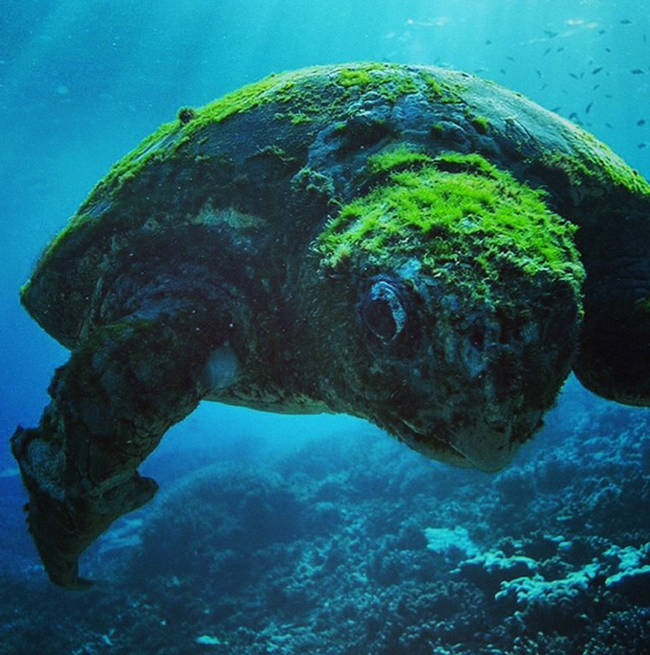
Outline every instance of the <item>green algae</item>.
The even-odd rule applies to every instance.
[[[615,156],[609,157],[600,157],[585,149],[579,156],[557,153],[550,154],[542,159],[543,164],[551,168],[556,168],[564,172],[572,187],[574,195],[580,199],[591,196],[599,196],[605,193],[610,189],[622,189],[639,196],[650,196],[650,185],[644,178]]]
[[[488,118],[481,116],[471,115],[467,118],[469,118],[470,122],[477,131],[481,134],[486,134],[490,126],[490,122]]]
[[[297,125],[311,122],[312,119],[306,114],[303,112],[289,112],[288,115],[290,120],[292,124]]]
[[[452,84],[437,79],[429,72],[388,64],[370,62],[361,64],[333,67],[315,67],[279,74],[272,74],[262,80],[242,87],[200,108],[180,108],[177,120],[163,124],[132,151],[119,160],[91,193],[91,197],[98,191],[116,191],[125,183],[138,176],[144,166],[156,161],[167,161],[209,126],[220,123],[238,114],[244,114],[261,106],[275,104],[280,106],[273,116],[276,120],[287,120],[295,126],[307,125],[317,119],[321,122],[339,120],[348,114],[348,105],[355,94],[376,91],[392,103],[405,95],[423,92],[429,100],[440,102],[460,102],[461,98]]]
[[[638,196],[650,197],[650,183],[627,164],[607,146],[591,134],[576,126],[572,126],[570,142],[573,148],[573,153],[557,152],[549,152],[541,158],[541,163],[548,168],[562,170],[571,185],[574,198],[580,201],[584,198],[603,195],[614,190],[623,190]]]
[[[509,177],[509,174],[502,172],[486,160],[483,156],[473,153],[465,154],[454,152],[446,152],[439,155],[435,160],[436,167],[441,171],[454,172],[463,172],[481,175],[481,176],[494,179],[505,176]]]
[[[472,113],[464,104],[462,78],[429,69],[371,62],[308,69],[273,75],[237,90],[201,108],[182,108],[174,121],[162,125],[133,151],[117,162],[92,192],[77,214],[47,248],[38,264],[37,271],[45,268],[51,254],[63,245],[70,251],[82,252],[78,244],[92,240],[98,247],[89,249],[99,257],[99,240],[124,225],[127,218],[102,227],[105,211],[124,188],[136,203],[145,203],[147,195],[138,193],[138,184],[147,179],[143,171],[163,164],[171,169],[176,165],[189,166],[199,163],[217,169],[220,165],[219,154],[209,150],[215,142],[210,127],[259,108],[271,108],[259,119],[283,123],[289,135],[311,135],[328,126],[337,134],[344,133],[355,110],[356,100],[373,92],[392,104],[410,93],[438,106],[438,116],[445,116],[443,103],[461,102],[460,110],[479,133],[490,131],[490,119]],[[622,188],[643,196],[650,196],[650,185],[595,138],[578,128],[572,129],[565,139],[573,151],[549,152],[535,157],[535,163],[565,173],[571,186],[569,191],[578,202]],[[490,164],[482,157],[448,154],[435,158],[408,145],[402,145],[369,157],[359,176],[364,192],[368,181],[391,188],[404,186],[406,178],[396,178],[397,174],[426,170],[421,187],[432,186],[432,172],[480,177],[483,184],[508,186],[503,177],[495,177]],[[390,231],[385,222],[368,234],[363,246],[376,254],[381,250]],[[342,238],[325,255],[325,262],[343,261],[355,252],[350,242]],[[499,261],[513,259],[521,264],[526,257],[512,255],[517,249],[490,237],[486,243],[500,252]],[[271,149],[267,154],[288,167],[300,162]],[[476,260],[487,274],[493,275],[492,256],[482,254]],[[459,193],[449,193],[455,207],[463,207],[471,214],[468,197],[463,202]],[[406,233],[413,242],[414,222],[391,236],[394,242]],[[445,124],[439,121],[432,124],[430,131],[434,140],[445,132]],[[432,269],[445,259],[429,257]],[[135,217],[142,206],[132,204],[130,215]],[[455,231],[442,220],[450,234]],[[503,216],[505,205],[499,205]]]
[[[376,176],[391,172],[433,163],[433,158],[426,154],[419,151],[415,150],[404,144],[401,144],[396,147],[370,156],[366,163],[366,171],[372,176]]]
[[[338,76],[338,83],[346,88],[356,86],[366,87],[370,85],[373,79],[367,68],[345,68],[341,70]]]
[[[419,76],[425,86],[425,93],[428,100],[433,103],[453,104],[462,102],[462,92],[466,89],[460,84],[451,84],[440,79],[429,72],[421,71]]]
[[[569,284],[578,296],[584,275],[578,253],[573,242],[574,226],[550,211],[544,202],[543,194],[519,183],[510,174],[496,168],[480,156],[451,153],[442,156],[416,170],[400,170],[391,173],[386,183],[344,206],[319,237],[316,247],[325,268],[334,269],[347,262],[361,258],[377,269],[394,270],[404,258],[417,258],[426,274],[453,280],[461,269],[465,284],[470,283],[476,296],[487,293],[490,282],[498,280],[512,267],[530,276],[541,274]],[[399,152],[406,162],[415,153]],[[394,152],[383,156],[387,159],[400,159]]]
[[[449,85],[438,81],[429,73],[390,64],[372,62],[338,67],[316,67],[279,74],[272,74],[262,80],[242,87],[200,108],[181,108],[175,120],[161,125],[134,149],[113,165],[106,176],[93,189],[77,214],[49,245],[43,254],[43,260],[73,232],[90,219],[95,199],[101,197],[106,198],[118,194],[123,187],[136,180],[146,167],[159,163],[172,161],[183,147],[193,141],[206,143],[205,129],[211,125],[221,123],[238,114],[243,114],[265,105],[275,104],[283,107],[283,111],[275,111],[274,119],[287,120],[296,127],[305,127],[317,118],[321,123],[336,120],[342,131],[346,123],[339,119],[347,116],[347,107],[354,95],[368,91],[377,91],[392,103],[405,95],[418,92],[418,83],[423,84],[427,94],[436,98],[449,97]]]
[[[444,125],[440,122],[435,122],[431,127],[431,135],[437,138],[443,135],[444,133]]]
[[[389,101],[394,103],[400,98],[406,95],[417,93],[420,89],[413,76],[408,70],[385,64],[375,63],[366,63],[343,68],[338,72],[337,83],[346,89],[355,88],[363,92],[372,91],[378,92]]]
[[[132,151],[127,154],[110,169],[107,175],[91,192],[89,199],[93,197],[97,192],[116,191],[131,179],[135,178],[145,166],[157,161],[170,160],[182,146],[188,143],[208,126],[220,123],[237,114],[245,113],[267,103],[273,102],[288,104],[295,100],[293,92],[295,85],[295,79],[300,77],[301,71],[282,74],[273,74],[262,80],[242,87],[203,107],[194,109],[191,119],[185,122],[178,120],[160,125],[156,131],[146,138]],[[298,112],[287,117],[302,123],[308,118],[303,110],[300,117]]]

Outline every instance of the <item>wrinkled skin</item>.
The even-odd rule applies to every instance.
[[[493,472],[507,465],[519,446],[536,431],[572,366],[587,386],[609,398],[641,405],[650,405],[650,210],[646,184],[603,146],[589,141],[579,153],[583,132],[515,95],[472,77],[447,71],[378,65],[374,68],[323,68],[305,72],[279,91],[268,86],[245,96],[237,111],[190,112],[144,145],[97,186],[62,237],[49,247],[23,292],[23,303],[44,328],[72,351],[70,361],[56,372],[49,391],[52,399],[36,429],[18,428],[11,441],[29,496],[28,523],[50,580],[68,588],[85,588],[89,583],[78,574],[78,560],[85,548],[119,516],[146,503],[156,491],[156,483],[138,475],[137,468],[170,426],[187,415],[204,399],[284,412],[345,412],[368,419],[429,457]],[[434,166],[440,152],[478,153],[525,184],[546,189],[545,203],[562,218],[580,226],[575,239],[588,280],[554,277],[547,265],[533,272],[505,264],[480,295],[476,290],[476,251],[436,270],[430,264],[436,236],[432,231],[407,247],[398,237],[381,253],[354,247],[341,264],[327,264],[318,240],[340,208],[381,184],[398,184],[391,170],[369,174],[368,157],[403,144],[426,155],[425,166]],[[599,152],[588,178],[580,179],[591,148]],[[470,117],[472,111],[487,116],[489,128]],[[565,164],[575,153],[579,165],[568,173]],[[307,90],[288,100],[288,87]],[[309,119],[293,120],[290,109]]]

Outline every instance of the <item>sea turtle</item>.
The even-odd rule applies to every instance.
[[[202,399],[288,413],[343,412],[368,419],[428,457],[494,472],[508,464],[519,445],[537,430],[571,368],[586,386],[606,398],[637,405],[650,405],[650,185],[592,135],[515,93],[466,73],[425,66],[365,63],[318,67],[271,76],[200,109],[185,108],[109,170],[59,236],[48,246],[22,291],[22,303],[43,328],[73,352],[68,363],[57,370],[49,390],[52,399],[36,429],[17,428],[11,444],[29,494],[28,522],[49,578],[62,586],[85,587],[78,573],[78,556],[115,518],[149,500],[158,487],[136,470],[170,426],[190,413]]]

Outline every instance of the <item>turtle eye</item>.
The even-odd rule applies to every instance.
[[[361,302],[360,311],[362,321],[371,333],[384,345],[395,343],[406,327],[407,313],[396,286],[385,280],[375,281]]]

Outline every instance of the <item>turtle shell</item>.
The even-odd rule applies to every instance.
[[[230,275],[244,256],[248,268],[298,257],[340,207],[369,190],[375,180],[368,160],[378,153],[401,148],[403,155],[395,166],[409,166],[444,153],[474,153],[533,189],[544,189],[549,208],[579,227],[575,238],[588,276],[585,288],[585,334],[581,359],[583,363],[622,340],[619,331],[602,338],[611,325],[610,306],[615,305],[637,341],[647,336],[650,301],[648,262],[650,185],[601,142],[577,126],[512,91],[469,74],[434,67],[378,63],[361,63],[316,67],[270,76],[198,109],[182,108],[176,120],[163,125],[112,168],[42,255],[31,278],[22,289],[22,302],[43,328],[71,349],[101,320],[99,308],[117,270],[139,260],[144,278],[151,250],[174,261],[169,276],[191,275],[190,262],[209,256]],[[255,228],[235,259],[229,256],[225,232],[207,243],[201,228],[206,224]],[[631,280],[621,294],[620,277]]]

